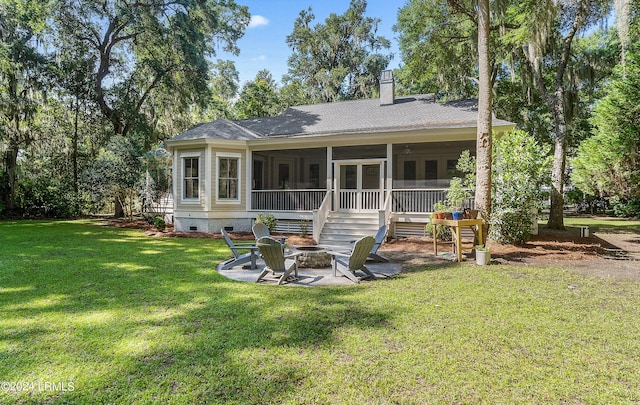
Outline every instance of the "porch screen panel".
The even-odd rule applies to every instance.
[[[438,161],[436,160],[427,160],[423,163],[425,163],[425,180],[437,180],[438,178]]]
[[[408,180],[415,181],[417,178],[417,172],[416,161],[414,160],[408,160],[404,162],[404,180]]]
[[[339,195],[340,201],[340,209],[350,210],[354,210],[358,208],[358,204],[357,177],[358,169],[357,165],[344,165],[340,171],[340,191]]]
[[[376,210],[380,209],[381,204],[380,200],[381,196],[380,187],[380,164],[362,165],[362,184],[361,203],[360,207],[364,210]]]

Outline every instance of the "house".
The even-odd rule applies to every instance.
[[[174,225],[177,231],[219,232],[222,227],[235,231],[249,231],[257,214],[267,212],[276,215],[281,231],[307,231],[323,244],[353,239],[353,235],[374,232],[383,223],[389,224],[393,236],[422,235],[434,203],[444,200],[450,179],[456,175],[456,162],[463,150],[475,151],[477,114],[476,101],[436,102],[431,94],[395,98],[392,71],[385,71],[382,76],[379,99],[359,100],[291,107],[278,116],[232,121],[222,119],[197,125],[166,142],[166,146],[173,154]],[[497,133],[514,128],[514,123],[494,118],[493,127]]]

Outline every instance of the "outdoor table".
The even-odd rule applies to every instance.
[[[482,232],[483,219],[465,219],[459,220],[437,219],[432,219],[431,222],[434,226],[433,234],[434,253],[437,257],[437,232],[437,225],[441,225],[450,226],[452,233],[452,238],[457,257],[458,262],[462,262],[462,254],[461,231],[461,227],[470,227],[474,233],[479,245],[483,245]]]

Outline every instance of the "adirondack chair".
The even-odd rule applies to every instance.
[[[328,252],[334,257],[333,266],[334,276],[337,276],[337,272],[339,272],[350,280],[356,283],[360,283],[360,280],[369,278],[374,279],[376,278],[374,274],[366,268],[365,263],[376,241],[372,236],[367,236],[355,241],[352,250],[349,254],[338,252]],[[364,276],[358,276],[355,271],[360,271],[364,273]]]
[[[232,241],[228,234],[223,228],[221,232],[224,240],[232,252],[233,258],[229,259],[221,264],[220,269],[223,270],[227,270],[233,267],[251,262],[251,268],[256,269],[256,261],[258,254],[256,245],[252,243],[248,244],[249,243],[236,244]],[[248,250],[248,253],[239,253],[244,250]]]
[[[258,222],[257,222],[253,225],[252,230],[253,234],[256,239],[256,241],[261,238],[264,237],[272,237],[270,233],[269,229],[265,224]],[[281,240],[282,249],[284,250],[285,246],[285,242],[286,238],[282,237]]]
[[[292,272],[295,272],[293,280],[298,278],[298,265],[297,258],[300,253],[297,253],[285,256],[282,249],[281,243],[272,237],[262,237],[257,240],[257,244],[260,254],[266,265],[264,269],[260,274],[256,281],[259,282],[270,272],[274,274],[280,272],[284,273],[278,279],[278,285],[281,285],[290,279]]]
[[[389,262],[389,259],[381,255],[377,254],[378,248],[384,243],[386,235],[388,229],[387,225],[383,225],[383,226],[379,228],[376,234],[375,239],[375,243],[370,252],[368,258],[369,259],[376,262]],[[352,244],[356,242],[355,240],[350,241]]]
[[[387,225],[382,225],[384,226],[380,227],[375,237],[375,242],[369,254],[369,259],[380,262],[389,262],[389,260],[383,256],[377,254],[378,248],[384,243],[388,228]]]

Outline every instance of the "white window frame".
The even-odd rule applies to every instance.
[[[216,165],[215,188],[216,204],[241,204],[242,179],[242,156],[240,153],[220,152],[216,152]],[[237,159],[237,199],[220,198],[219,193],[220,171],[220,159]]]
[[[180,198],[182,203],[189,204],[201,204],[202,186],[202,153],[198,152],[189,152],[180,154],[181,174],[181,189]],[[185,172],[185,163],[186,159],[198,159],[198,198],[186,198],[185,193],[186,189],[185,188],[186,179]]]

